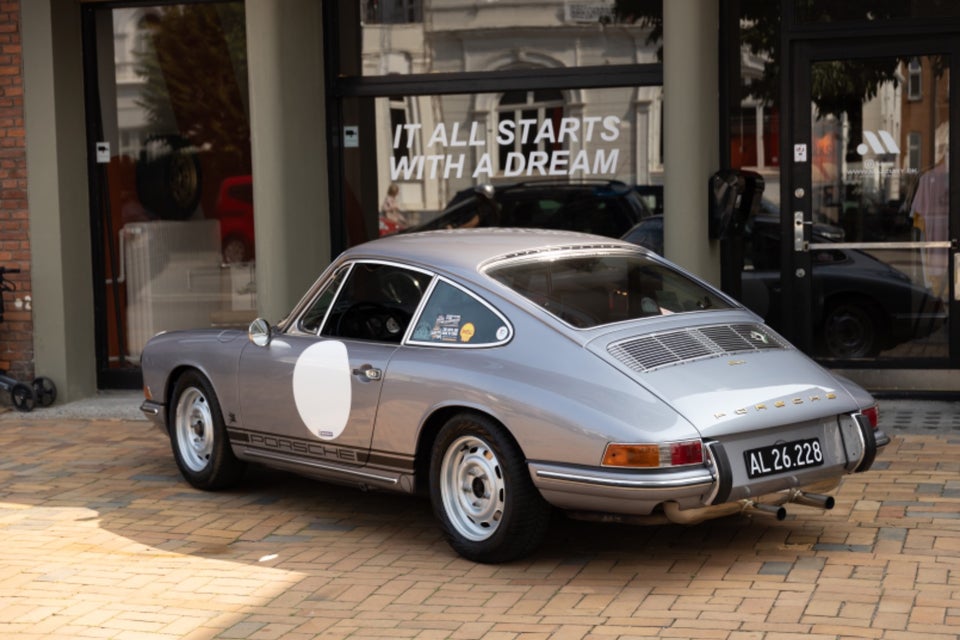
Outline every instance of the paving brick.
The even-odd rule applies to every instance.
[[[476,565],[456,557],[443,542],[425,501],[412,497],[359,492],[259,469],[240,489],[220,494],[197,493],[178,478],[164,434],[132,421],[30,419],[9,412],[0,416],[0,602],[0,638],[249,638],[359,638],[544,639],[676,637],[745,640],[756,638],[862,638],[955,637],[960,634],[960,531],[957,527],[960,441],[937,435],[900,434],[882,455],[877,469],[845,479],[833,511],[791,508],[787,521],[735,517],[695,526],[630,527],[558,520],[541,551],[529,560],[500,566]]]

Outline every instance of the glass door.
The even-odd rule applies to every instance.
[[[951,160],[953,108],[951,102],[953,44],[874,42],[869,45],[818,43],[800,46],[792,67],[795,79],[794,126],[787,219],[782,222],[787,238],[783,252],[789,255],[782,278],[793,286],[799,310],[794,319],[797,342],[828,366],[858,368],[956,368],[958,360],[956,283],[958,222],[956,162]]]
[[[83,6],[84,53],[95,295],[98,387],[139,387],[139,357],[145,341],[160,331],[211,326],[245,326],[255,314],[253,211],[244,4],[240,1],[211,3],[104,6]]]

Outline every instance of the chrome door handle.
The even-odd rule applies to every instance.
[[[353,369],[352,374],[358,376],[364,376],[367,380],[374,381],[380,380],[382,377],[382,370],[373,367],[369,365],[363,365],[362,367]]]
[[[806,242],[804,236],[804,226],[812,226],[812,221],[804,221],[804,213],[801,211],[794,211],[794,252],[805,252],[809,250],[809,243]]]

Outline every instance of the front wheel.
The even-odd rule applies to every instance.
[[[12,387],[10,391],[11,401],[17,410],[23,412],[28,412],[32,411],[36,404],[36,398],[32,387],[22,382],[17,382]]]
[[[463,557],[477,562],[488,563],[506,562],[529,554],[539,545],[546,533],[550,515],[550,507],[534,487],[519,449],[502,427],[486,417],[472,414],[460,414],[449,420],[440,431],[432,451],[430,492],[434,511],[452,548]]]
[[[170,432],[173,451],[177,465],[185,479],[196,488],[207,490],[221,489],[236,483],[243,474],[244,466],[234,455],[229,443],[219,403],[209,381],[197,371],[186,372],[179,378],[173,392],[173,410],[170,415]]]

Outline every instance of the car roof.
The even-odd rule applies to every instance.
[[[583,233],[551,230],[489,227],[477,229],[455,229],[391,235],[349,248],[341,258],[397,260],[415,265],[464,274],[475,273],[479,266],[494,259],[514,255],[551,249],[601,247],[608,248],[619,247],[637,251],[636,245],[614,239]]]

